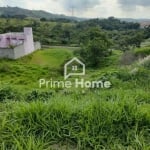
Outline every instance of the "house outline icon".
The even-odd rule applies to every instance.
[[[67,62],[64,67],[64,78],[65,80],[71,76],[84,76],[85,74],[85,64],[78,59],[79,58],[74,57],[74,58]],[[77,63],[83,67],[81,68],[83,68],[81,73],[68,73],[68,66],[72,63],[74,62],[78,62]],[[73,65],[72,67],[74,68]]]

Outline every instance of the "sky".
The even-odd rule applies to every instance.
[[[44,10],[53,13],[60,14],[64,14],[69,16],[73,15],[78,17],[95,18],[104,18],[112,16],[120,18],[149,18],[150,20],[150,0],[0,0],[0,5],[1,7],[6,6],[12,6],[35,10]]]

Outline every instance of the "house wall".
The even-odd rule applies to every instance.
[[[17,59],[29,54],[33,53],[32,52],[37,50],[41,48],[40,43],[38,42],[36,42],[34,43],[35,49],[31,50],[33,51],[28,51],[28,54],[24,47],[24,45],[20,45],[14,48],[14,57],[11,59]]]
[[[25,27],[24,29],[24,33],[11,33],[13,34],[8,33],[0,35],[0,58],[4,58],[17,59],[24,56],[29,54],[36,50],[41,49],[41,45],[40,42],[36,42],[34,43],[33,39],[33,35],[32,28],[28,27]],[[9,43],[13,44],[12,43],[16,46],[14,49],[9,48],[7,47],[11,44]],[[10,41],[6,38],[11,37],[10,40]],[[18,45],[19,44],[21,45]]]
[[[14,55],[12,59],[17,59],[26,55],[25,52],[24,45],[20,45],[18,46],[13,49],[14,51]]]
[[[0,35],[0,47],[3,48],[7,48],[8,46],[9,44],[10,46],[9,40],[7,38],[8,35],[7,34],[4,34]]]
[[[24,33],[26,38],[24,42],[25,55],[32,53],[34,50],[34,46],[33,35],[32,28],[28,27],[24,28]]]
[[[17,47],[13,49],[7,48],[0,48],[0,58],[1,58],[16,59],[24,56],[24,49],[23,45],[19,45],[21,46],[17,46]]]
[[[0,58],[16,59],[17,59],[21,57],[25,56],[25,54],[24,45],[20,45],[14,48],[15,49],[7,48],[0,48]]]
[[[23,42],[24,39],[25,41],[25,37],[24,33],[7,33],[5,34],[0,34],[0,48],[6,48],[10,47],[10,45],[16,46],[22,44]]]
[[[8,58],[13,59],[14,57],[14,50],[9,48],[0,48],[0,58]]]
[[[17,59],[22,57],[33,52],[34,51],[39,50],[37,49],[41,49],[41,45],[40,42],[35,42],[34,45],[34,50],[31,52],[27,51],[29,52],[27,54],[24,48],[24,45],[20,45],[14,48],[15,49],[7,48],[0,48],[0,58],[6,58],[13,59]]]

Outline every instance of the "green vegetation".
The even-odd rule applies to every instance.
[[[83,39],[83,44],[82,48],[79,52],[80,57],[83,59],[87,66],[94,67],[98,67],[102,61],[104,61],[105,57],[110,55],[109,53],[109,49],[112,44],[110,40],[108,40],[107,36],[98,29],[100,28],[91,28],[87,33]]]
[[[1,144],[1,149],[38,149],[40,150],[54,148],[56,144],[57,148],[54,149],[60,149],[65,146],[69,149],[114,149],[118,149],[122,150],[126,147],[133,149],[142,149],[149,150],[149,137],[148,126],[150,123],[149,109],[149,105],[144,100],[140,102],[136,101],[137,97],[140,98],[140,94],[131,96],[131,92],[127,91],[125,96],[123,91],[120,90],[118,94],[116,92],[118,91],[104,92],[101,94],[98,92],[94,94],[90,93],[86,96],[80,95],[71,95],[66,96],[60,95],[50,99],[48,102],[42,102],[40,101],[28,103],[26,102],[21,102],[15,103],[11,102],[8,104],[2,104],[7,107],[4,108],[1,119],[2,123],[0,132],[2,136],[1,136],[0,140]],[[99,94],[102,95],[100,98]]]
[[[34,10],[30,10],[17,7],[12,7],[6,6],[8,7],[0,7],[0,16],[4,18],[15,18],[24,19],[28,17],[30,18],[34,18],[43,20],[44,17],[44,21],[47,20],[51,20],[49,19],[54,20],[52,19],[56,20],[58,19],[59,20],[73,20],[77,19],[74,17],[70,17],[63,15],[59,15],[50,13],[45,11],[39,10],[40,11]]]
[[[117,51],[113,51],[111,56],[108,57],[106,63],[102,67],[95,70],[87,68],[86,78],[90,80],[97,79],[112,81],[112,85],[111,89],[39,89],[38,84],[39,78],[47,78],[62,79],[63,77],[60,71],[62,63],[73,56],[73,51],[68,49],[43,49],[45,50],[38,51],[28,56],[15,61],[7,60],[4,59],[0,61],[0,77],[3,82],[0,89],[0,106],[1,110],[0,115],[0,149],[35,150],[51,149],[54,150],[64,149],[75,150],[79,149],[82,150],[98,150],[102,149],[121,150],[131,149],[144,150],[148,150],[150,147],[149,143],[150,139],[149,135],[150,121],[150,97],[149,92],[150,86],[150,71],[147,66],[140,62],[133,64],[128,67],[119,67],[119,62],[122,52]],[[148,64],[147,58],[144,64]],[[140,49],[142,52],[143,48]]]
[[[94,26],[98,26],[102,28],[102,29],[109,30],[123,30],[127,29],[132,30],[138,29],[140,28],[140,24],[138,23],[129,22],[121,21],[113,17],[109,17],[108,19],[93,19],[85,21],[81,23],[81,26],[86,28],[89,27]]]
[[[68,21],[59,19],[60,20],[47,20],[43,21],[43,19],[28,18],[28,17],[24,19],[12,18],[2,17],[4,18],[0,18],[0,33],[4,33],[9,31],[16,32],[21,32],[25,26],[29,26],[33,28],[34,35],[34,39],[35,41],[39,41],[44,45],[64,45],[75,46],[79,47],[82,45],[83,39],[87,34],[87,31],[91,29],[96,27],[102,30],[100,31],[105,34],[110,39],[113,41],[113,45],[110,47],[113,49],[120,49],[124,51],[131,49],[134,47],[140,47],[142,42],[146,39],[150,38],[149,33],[149,28],[142,29],[140,28],[140,24],[136,23],[130,23],[121,21],[115,18],[111,17],[107,19],[96,19],[81,21],[71,21],[73,20]]]
[[[61,19],[51,16],[45,12],[39,11],[38,12],[19,9],[19,8],[9,8],[0,9],[0,33],[11,31],[16,32],[21,32],[24,26],[32,26],[34,34],[34,40],[38,40],[42,42],[44,48],[20,59],[14,60],[0,59],[0,149],[3,150],[93,150],[149,150],[150,148],[150,89],[150,49],[149,44],[150,32],[149,27],[141,29],[139,23],[132,23],[121,21],[112,17],[105,19],[96,19],[80,21]],[[79,57],[86,65],[86,74],[83,78],[88,81],[110,81],[112,85],[109,89],[83,88],[73,88],[68,89],[39,87],[39,79],[49,80],[53,79],[59,81],[64,80],[64,64],[73,57]],[[73,81],[75,77],[70,77],[66,80]],[[10,12],[15,9],[11,17]],[[20,12],[18,17],[17,12]]]
[[[142,57],[142,58],[147,56],[150,55],[150,47],[145,47],[136,49],[135,50],[134,52],[137,57]]]
[[[50,66],[48,67],[59,69],[60,65],[62,64],[64,60],[71,58],[72,54],[73,53],[69,50],[63,49],[59,50],[61,49],[44,49],[43,51],[39,51],[35,53],[35,56],[34,54],[30,61],[27,62],[30,64],[45,65]]]
[[[13,85],[22,90],[22,88],[29,88],[30,91],[31,87],[38,88],[38,83],[37,81],[41,78],[45,78],[49,79],[52,77],[61,78],[59,77],[63,75],[58,73],[61,72],[61,68],[60,67],[64,61],[65,60],[71,58],[73,54],[72,53],[70,50],[62,49],[46,49],[44,50],[38,51],[28,56],[15,61],[2,59],[1,61],[0,59],[0,74],[1,84],[5,86],[5,85],[9,84]]]

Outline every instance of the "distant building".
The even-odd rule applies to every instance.
[[[24,30],[24,32],[20,33],[10,33],[0,34],[0,58],[5,58],[16,59],[22,57],[31,53],[39,49],[41,49],[41,46],[39,42],[35,42],[34,44],[33,37],[32,28],[28,27],[25,27]]]

